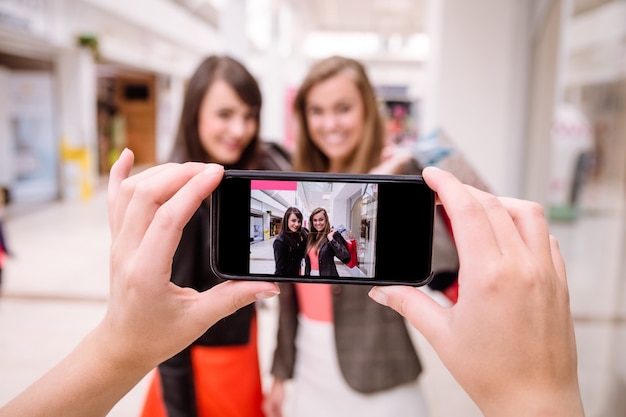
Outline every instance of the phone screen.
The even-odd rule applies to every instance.
[[[223,278],[281,280],[309,282],[330,282],[380,284],[404,283],[418,285],[426,283],[431,274],[432,239],[434,208],[434,194],[418,176],[359,176],[320,174],[273,173],[260,171],[227,171],[212,200],[214,252],[212,267],[216,273]],[[289,252],[291,267],[287,274],[280,267],[277,240],[296,242],[300,245],[301,259]],[[331,259],[323,245],[334,239],[336,255]],[[284,214],[294,212],[294,208],[300,213],[300,217]],[[338,243],[347,249],[336,250]]]

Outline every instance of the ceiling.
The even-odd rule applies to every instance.
[[[424,32],[426,9],[430,0],[267,0],[269,5],[280,6],[286,4],[291,4],[297,13],[306,16],[308,30],[347,32],[374,32],[384,36],[389,36],[393,34],[407,35]],[[188,9],[192,13],[208,22],[214,26],[218,26],[218,10],[223,3],[230,0],[171,0]],[[613,0],[573,0],[573,10],[574,15],[586,12]],[[534,0],[535,2],[551,4],[555,0]]]
[[[405,35],[424,31],[424,24],[425,7],[428,0],[291,0],[292,4],[312,22],[312,30],[332,31],[376,32],[383,35],[390,35],[396,33]]]

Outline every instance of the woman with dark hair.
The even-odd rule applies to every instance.
[[[185,350],[159,365],[155,380],[149,391],[143,416],[195,417],[205,415],[262,417],[261,405],[262,395],[257,346],[257,333],[254,304],[240,310],[217,323]],[[210,56],[201,63],[189,81],[172,156],[173,162],[215,162],[232,169],[260,169],[283,170],[290,168],[287,156],[279,147],[261,142],[259,136],[260,114],[262,102],[261,92],[255,79],[241,63],[227,56]],[[203,292],[221,282],[211,270],[208,262],[209,246],[209,200],[200,206],[183,231],[181,240],[173,260],[171,281],[181,287],[189,287]]]
[[[307,241],[308,231],[302,227],[303,220],[303,216],[300,210],[295,207],[289,207],[286,211],[283,217],[281,230],[275,238],[273,245],[275,264],[275,275],[288,276],[296,276],[300,275],[301,262],[304,257],[305,247]]]
[[[331,228],[328,214],[324,208],[318,206],[311,214],[309,219],[312,229],[307,240],[305,262],[305,275],[310,276],[331,276],[335,277],[339,276],[335,265],[334,258],[336,257],[344,263],[349,262],[351,256],[348,250],[346,242],[339,232]]]

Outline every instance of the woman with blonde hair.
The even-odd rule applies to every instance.
[[[333,259],[336,257],[344,263],[349,262],[351,256],[348,250],[346,241],[337,230],[331,227],[328,215],[324,208],[318,207],[312,211],[309,222],[311,226],[311,230],[308,236],[305,255],[305,276],[327,276],[338,277],[339,275]]]
[[[384,124],[378,109],[378,103],[372,86],[362,65],[356,60],[335,56],[320,62],[313,67],[301,85],[294,100],[294,109],[299,129],[297,135],[293,166],[295,171],[366,173],[380,164],[384,143]],[[332,147],[324,145],[319,137],[320,123],[324,123],[324,117],[336,119],[330,129],[345,133],[348,128],[350,136],[345,144]],[[318,89],[321,84],[324,90],[339,92],[350,91],[350,95],[342,95],[332,108],[323,109],[310,102],[310,92]],[[334,158],[342,150],[346,152],[346,158]]]
[[[267,417],[282,417],[285,393],[284,381],[293,377],[295,385],[293,407],[294,417],[358,415],[362,417],[386,415],[419,417],[427,415],[426,406],[418,381],[422,367],[402,317],[383,308],[368,297],[369,285],[281,284],[279,326],[272,370],[274,383],[265,400],[264,407]],[[294,109],[299,128],[293,165],[295,171],[350,173],[379,173],[397,174],[407,170],[410,160],[404,153],[390,153],[385,156],[383,123],[374,91],[362,65],[353,59],[335,56],[321,61],[312,67],[302,83],[295,98]]]

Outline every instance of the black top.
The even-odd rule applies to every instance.
[[[223,281],[211,271],[209,262],[211,249],[209,244],[210,230],[210,215],[209,198],[197,210],[183,230],[182,237],[173,259],[171,281],[182,287],[190,287],[203,292]],[[169,417],[197,417],[197,412],[190,346],[158,366],[159,370],[165,406]],[[255,313],[255,308],[253,304],[242,308],[231,315],[217,322],[191,345],[210,346],[227,346],[246,345],[249,340],[251,323]],[[289,165],[288,154],[276,144],[263,144],[259,165],[260,169],[271,170],[285,170]]]
[[[350,262],[351,256],[347,247],[347,243],[340,233],[336,232],[333,235],[333,240],[329,241],[325,236],[324,240],[320,246],[318,252],[319,270],[321,276],[327,276],[338,277],[339,275],[335,266],[334,257],[337,257],[341,262],[346,263]],[[307,253],[305,260],[305,275],[310,275],[311,267],[311,263]]]
[[[287,232],[283,229],[276,237],[273,244],[275,265],[275,274],[283,276],[298,276],[302,259],[304,258],[306,243],[308,232],[306,229],[302,229],[302,233],[298,234]],[[287,227],[285,224],[283,228]]]

